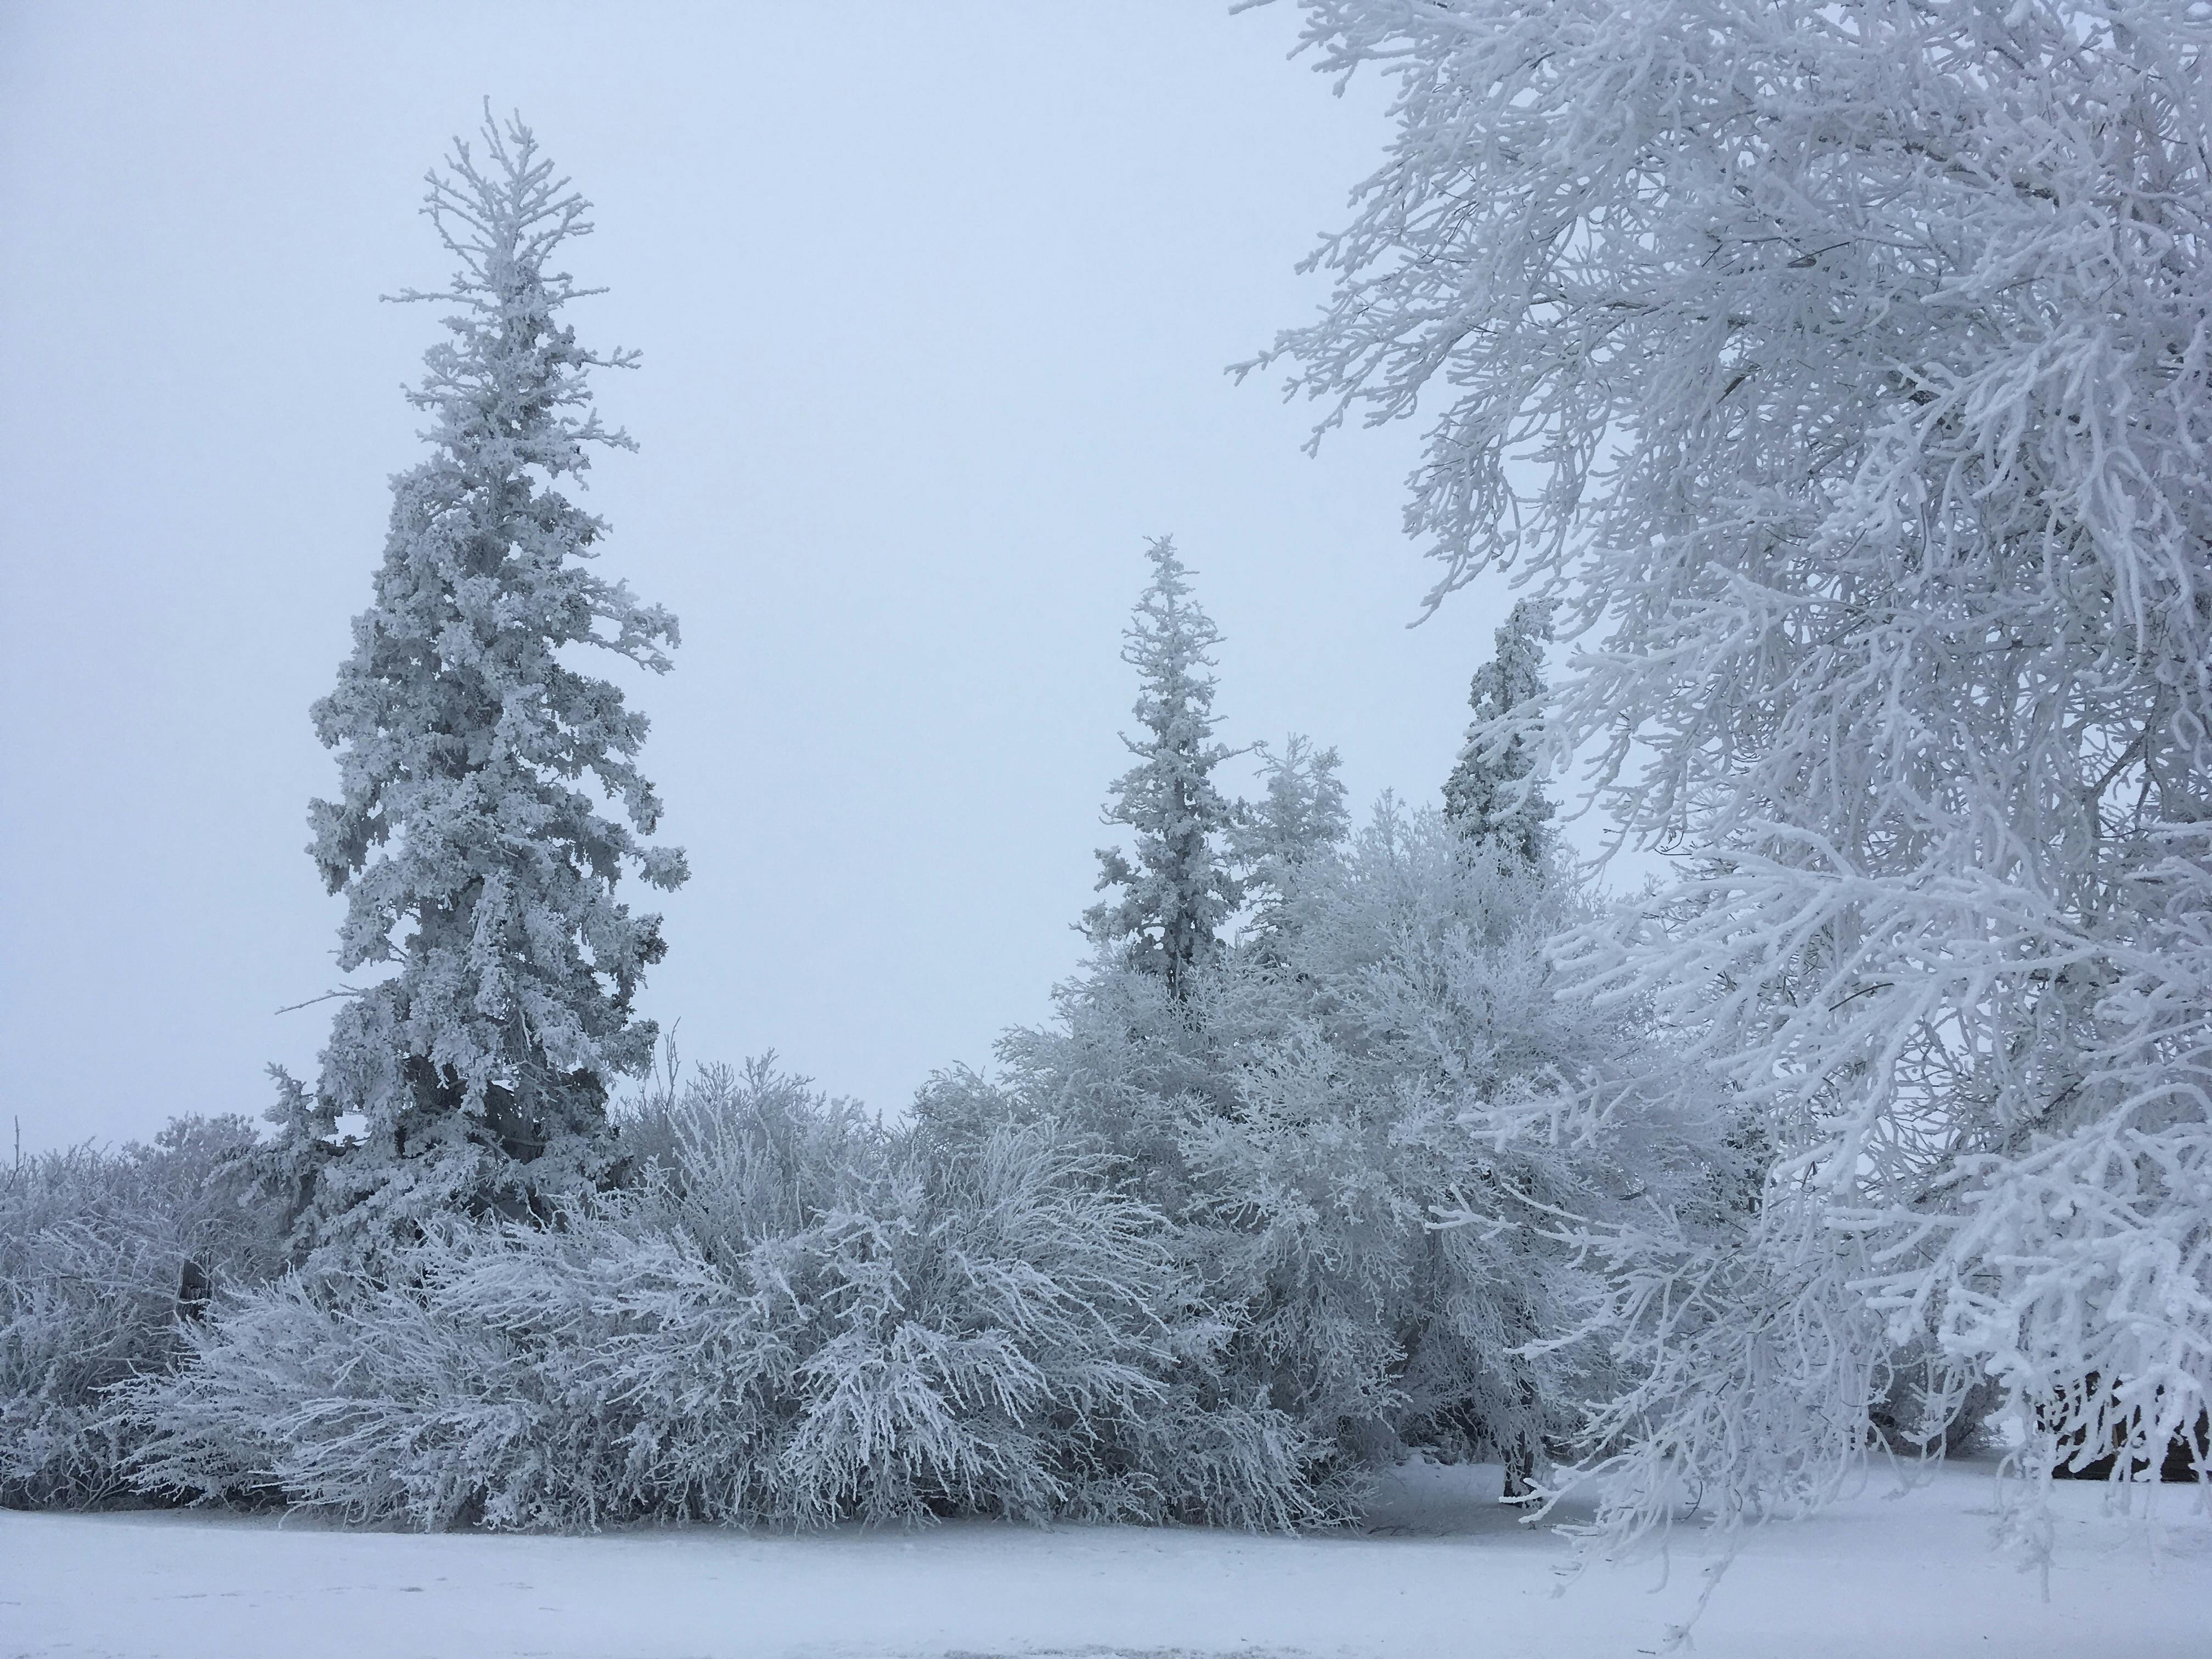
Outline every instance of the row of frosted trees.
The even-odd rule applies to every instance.
[[[463,269],[420,401],[434,419],[433,458],[400,479],[377,598],[318,726],[342,760],[342,799],[315,807],[316,858],[349,906],[342,960],[376,975],[343,1001],[314,1087],[284,1081],[276,1146],[205,1125],[125,1161],[140,1189],[176,1194],[157,1238],[67,1159],[9,1223],[9,1492],[276,1495],[365,1516],[557,1525],[659,1512],[802,1520],[954,1510],[1294,1523],[1348,1513],[1368,1472],[1410,1450],[1504,1461],[1519,1487],[1565,1456],[1596,1472],[1601,1540],[1665,1524],[1689,1491],[1726,1524],[1817,1504],[1882,1443],[1941,1449],[1995,1407],[2031,1476],[2064,1464],[2203,1470],[2212,1364],[2212,564],[2209,121],[2197,90],[2212,26],[2171,6],[1703,0],[1684,7],[1307,0],[1310,42],[1330,71],[1395,76],[1395,145],[1316,263],[1337,283],[1330,307],[1264,356],[1330,410],[1389,421],[1442,396],[1407,514],[1458,585],[1509,568],[1528,592],[1474,688],[1478,720],[1438,813],[1384,805],[1355,832],[1327,750],[1262,752],[1255,799],[1224,792],[1207,623],[1166,543],[1127,638],[1142,692],[1088,932],[1097,954],[1045,1027],[1009,1034],[994,1074],[945,1073],[890,1127],[762,1069],[669,1082],[611,1111],[653,1048],[630,1003],[660,932],[613,896],[618,875],[680,881],[635,763],[644,722],[576,663],[593,646],[659,668],[674,623],[588,571],[600,526],[559,493],[595,441],[583,352],[556,313],[574,290],[549,263],[583,212],[516,129],[435,181],[431,210]],[[1595,902],[1560,858],[1542,780],[1579,754],[1622,836],[1670,858],[1673,877],[1630,903]],[[142,1296],[98,1368],[59,1363],[102,1249],[156,1263],[193,1237],[193,1275]],[[1552,632],[1575,649],[1547,687]]]
[[[1212,708],[1214,635],[1171,544],[1157,542],[1124,653],[1139,681],[1133,764],[1107,805],[1129,844],[1102,854],[1103,900],[1083,919],[1097,953],[1047,1028],[1010,1034],[995,1077],[945,1073],[889,1126],[765,1066],[647,1078],[656,1033],[631,1007],[661,928],[617,897],[622,876],[674,886],[684,857],[648,845],[659,804],[635,764],[647,727],[615,685],[582,672],[593,647],[661,671],[675,622],[592,572],[603,526],[562,493],[595,445],[626,442],[592,414],[586,374],[629,360],[586,351],[559,315],[576,289],[554,262],[586,211],[519,126],[489,130],[433,179],[428,211],[459,269],[416,404],[431,417],[430,456],[396,480],[385,559],[316,730],[340,760],[339,798],[312,805],[313,856],[345,907],[337,1012],[313,1086],[279,1073],[273,1141],[238,1121],[181,1127],[154,1148],[39,1161],[9,1187],[5,1491],[14,1502],[100,1501],[125,1494],[313,1504],[362,1521],[565,1527],[648,1516],[804,1523],[959,1511],[1295,1526],[1354,1514],[1368,1474],[1408,1451],[1506,1460],[1522,1486],[1609,1385],[1602,1344],[1565,1340],[1596,1294],[1569,1250],[1496,1214],[1434,1224],[1480,1200],[1602,1212],[1653,1180],[1740,1190],[1656,1115],[1568,1150],[1520,1132],[1565,1078],[1625,1069],[1637,1021],[1556,997],[1540,951],[1575,905],[1552,845],[1526,732],[1470,744],[1441,815],[1384,808],[1354,836],[1330,753],[1297,738],[1262,761],[1256,800],[1226,798]],[[1477,685],[1480,734],[1540,697],[1541,614],[1523,608]]]

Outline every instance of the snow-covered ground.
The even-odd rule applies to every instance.
[[[1554,1598],[1559,1547],[1474,1490],[1421,1473],[1366,1535],[1280,1539],[1195,1531],[950,1525],[917,1534],[842,1532],[790,1539],[702,1530],[641,1530],[584,1538],[349,1532],[266,1518],[167,1513],[76,1516],[0,1513],[0,1655],[262,1659],[450,1655],[458,1659],[705,1659],[705,1656],[1267,1655],[1456,1656],[1540,1654],[1547,1659],[1614,1659],[1653,1649],[1695,1596],[1698,1562],[1678,1550],[1672,1583],[1655,1593],[1656,1559],[1595,1569]],[[2203,1659],[2212,1655],[2212,1523],[2172,1487],[2154,1561],[2136,1524],[2105,1516],[2100,1488],[2062,1486],[2051,1595],[1987,1547],[1992,1486],[1986,1468],[1954,1468],[1893,1502],[1886,1480],[1815,1521],[1759,1532],[1723,1581],[1693,1638],[1702,1659],[1938,1659],[1984,1653],[2009,1659]]]

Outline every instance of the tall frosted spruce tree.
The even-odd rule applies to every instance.
[[[1220,925],[1236,910],[1241,894],[1226,861],[1233,810],[1212,780],[1214,769],[1235,752],[1214,741],[1212,649],[1221,635],[1191,597],[1188,572],[1168,537],[1148,544],[1154,576],[1139,599],[1121,658],[1139,672],[1141,690],[1134,708],[1141,733],[1123,738],[1138,763],[1112,786],[1104,815],[1106,822],[1127,826],[1136,841],[1134,863],[1119,849],[1100,849],[1099,890],[1120,890],[1085,913],[1082,929],[1096,944],[1124,946],[1133,963],[1159,975],[1177,1001],[1187,997],[1193,972],[1218,952]]]
[[[1801,1509],[1833,1494],[1863,1455],[1901,1352],[1936,1355],[1924,1437],[1984,1377],[2008,1395],[2030,1470],[2124,1443],[2151,1464],[2212,1397],[2212,109],[2203,94],[2212,19],[2169,0],[1305,0],[1309,40],[1334,73],[1370,64],[1395,80],[1396,139],[1351,223],[1316,256],[1337,278],[1328,314],[1277,344],[1333,415],[1409,416],[1424,388],[1444,390],[1406,515],[1448,567],[1437,593],[1511,562],[1589,642],[1553,703],[1553,741],[1589,747],[1631,837],[1688,853],[1669,891],[1570,940],[1558,958],[1571,982],[1649,997],[1692,1046],[1687,1084],[1753,1113],[1773,1152],[1746,1237],[1711,1249],[1659,1225],[1591,1237],[1618,1270],[1613,1333],[1632,1387],[1592,1426],[1621,1449],[1600,1525],[1615,1536],[1666,1523],[1679,1492],[1700,1489],[1723,1522]]]
[[[663,809],[635,761],[648,726],[616,685],[575,665],[592,650],[664,672],[676,620],[590,569],[606,526],[562,492],[585,472],[592,446],[633,447],[592,410],[588,371],[634,364],[635,353],[595,354],[558,315],[582,290],[553,263],[567,242],[589,232],[586,209],[518,119],[495,125],[488,114],[478,147],[457,141],[443,170],[431,173],[424,210],[458,266],[450,289],[398,296],[453,307],[412,404],[429,415],[429,456],[397,477],[386,552],[334,690],[312,710],[318,735],[340,757],[340,796],[311,804],[312,854],[330,890],[346,897],[338,968],[386,973],[346,999],[335,1020],[313,1092],[279,1073],[283,1149],[301,1186],[301,1245],[356,1252],[405,1238],[435,1214],[540,1213],[552,1195],[604,1179],[613,1160],[605,1106],[613,1080],[647,1067],[656,1031],[631,1011],[641,973],[664,953],[658,915],[635,914],[615,895],[623,872],[671,890],[687,874],[680,850],[644,846]]]

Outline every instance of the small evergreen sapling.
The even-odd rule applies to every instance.
[[[1099,889],[1121,890],[1085,913],[1082,929],[1097,945],[1124,945],[1131,961],[1160,975],[1176,1000],[1186,997],[1192,972],[1218,952],[1218,927],[1237,908],[1241,895],[1224,857],[1232,809],[1212,781],[1213,769],[1235,752],[1212,740],[1213,659],[1206,653],[1221,638],[1213,623],[1191,599],[1188,574],[1170,538],[1162,537],[1148,546],[1154,574],[1137,605],[1121,658],[1140,673],[1141,691],[1134,708],[1143,733],[1125,742],[1138,761],[1112,787],[1104,818],[1133,830],[1137,846],[1134,864],[1120,849],[1101,849]]]
[[[459,266],[449,290],[400,296],[454,305],[412,404],[431,416],[429,457],[397,477],[386,554],[334,690],[313,708],[317,734],[341,759],[340,797],[312,803],[313,854],[329,889],[347,899],[337,965],[390,970],[341,1007],[312,1094],[280,1073],[283,1157],[302,1185],[305,1244],[407,1238],[438,1212],[539,1213],[551,1194],[603,1178],[612,1160],[604,1104],[612,1079],[647,1067],[655,1032],[630,1006],[643,969],[664,954],[658,915],[634,914],[614,893],[624,870],[672,890],[687,873],[680,850],[645,847],[662,805],[635,762],[648,726],[616,685],[574,666],[585,649],[606,651],[656,673],[666,671],[676,620],[588,568],[606,526],[557,488],[586,471],[590,446],[633,447],[592,411],[587,372],[636,360],[586,349],[556,313],[584,291],[551,262],[569,239],[588,233],[586,209],[518,120],[498,127],[487,116],[480,156],[461,142],[431,184],[424,210]],[[366,1125],[356,1139],[334,1139],[338,1119],[353,1114]]]

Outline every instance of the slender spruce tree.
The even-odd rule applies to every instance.
[[[1137,763],[1112,786],[1103,821],[1127,827],[1136,842],[1133,863],[1120,848],[1100,849],[1099,891],[1119,890],[1086,912],[1081,927],[1094,943],[1124,947],[1132,963],[1160,975],[1176,1000],[1186,997],[1194,970],[1213,959],[1219,947],[1219,927],[1237,908],[1241,895],[1226,856],[1233,811],[1212,779],[1216,766],[1236,752],[1214,741],[1212,650],[1222,636],[1191,597],[1188,572],[1168,537],[1148,544],[1154,575],[1138,602],[1121,657],[1139,674],[1139,736],[1123,738]]]
[[[337,966],[381,975],[344,996],[312,1092],[280,1073],[283,1154],[301,1183],[301,1244],[358,1250],[406,1238],[436,1213],[541,1214],[554,1195],[605,1178],[613,1158],[604,1104],[613,1080],[647,1069],[656,1031],[631,1008],[642,972],[665,952],[658,915],[635,914],[615,896],[623,873],[672,890],[687,874],[680,850],[644,846],[663,809],[635,763],[648,725],[615,684],[576,666],[592,650],[665,672],[676,620],[590,568],[606,526],[562,492],[585,473],[592,446],[634,447],[592,410],[588,371],[633,365],[635,353],[588,350],[558,313],[584,290],[552,263],[568,241],[589,232],[586,209],[518,118],[497,125],[488,112],[477,146],[457,141],[443,170],[432,172],[424,210],[458,267],[449,289],[398,296],[453,307],[411,403],[429,416],[429,456],[393,479],[391,526],[370,607],[353,621],[354,648],[312,719],[342,768],[339,798],[311,804],[312,854],[330,890],[346,898]]]

